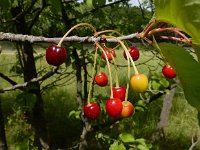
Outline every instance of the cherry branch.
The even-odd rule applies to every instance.
[[[56,73],[58,69],[58,67],[54,67],[51,71],[47,72],[45,75],[35,78],[34,78],[31,80],[27,82],[25,82],[21,84],[17,84],[10,87],[0,89],[0,93],[3,93],[7,91],[11,91],[14,90],[19,89],[23,90],[25,88],[30,84],[36,82],[43,81],[50,77]]]
[[[8,33],[0,32],[0,42],[1,40],[14,41],[19,41],[23,42],[27,41],[31,43],[43,42],[52,43],[58,43],[61,39],[61,37],[54,38],[50,38],[41,36],[25,35],[20,34]],[[66,37],[63,41],[67,42],[71,42],[88,43],[94,43],[99,42],[103,39],[101,37],[91,36],[82,37],[74,36],[69,36],[71,37]],[[123,40],[129,40],[134,38],[138,38],[138,33],[134,33],[129,35],[118,37],[118,39]],[[105,40],[108,42],[117,42],[117,40],[113,38],[112,38]]]

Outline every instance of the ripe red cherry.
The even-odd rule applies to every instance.
[[[132,57],[133,61],[139,60],[138,59],[140,55],[138,48],[134,46],[131,46],[129,49],[130,56]],[[127,60],[127,57],[125,52],[125,50],[123,54],[125,59]]]
[[[98,73],[95,77],[95,81],[97,85],[102,86],[102,87],[107,85],[108,83],[108,78],[106,74],[102,72]]]
[[[126,96],[126,88],[123,86],[119,87],[113,87],[113,96],[114,98],[118,98],[122,101],[124,101]]]
[[[167,78],[170,78],[171,79],[176,77],[176,73],[174,69],[168,64],[164,66],[162,70],[163,75]]]
[[[122,117],[128,117],[132,116],[135,110],[134,111],[134,107],[132,103],[128,101],[123,101],[122,104],[123,106],[121,114]]]
[[[97,103],[93,102],[92,102],[88,104],[83,106],[83,108],[84,116],[88,118],[89,119],[93,120],[97,119],[100,114],[100,109]]]
[[[47,63],[54,66],[58,66],[65,62],[65,61],[67,57],[66,49],[63,47],[61,47],[56,45],[53,45],[49,46],[46,50],[46,59]]]
[[[114,118],[122,116],[121,115],[122,107],[122,103],[120,99],[116,98],[111,98],[107,100],[106,103],[106,111],[109,116]]]
[[[113,55],[113,57],[116,57],[116,54],[115,51],[111,48],[105,49],[104,52],[102,53],[102,56],[101,56],[104,60],[106,60],[106,55],[108,59],[108,61],[111,61],[112,60],[112,55]],[[111,55],[111,54],[113,54]]]

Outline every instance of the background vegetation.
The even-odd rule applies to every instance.
[[[144,150],[148,149],[163,150],[168,149],[173,150],[178,150],[189,149],[199,138],[198,111],[188,103],[185,98],[182,87],[179,83],[176,90],[167,124],[161,128],[165,131],[156,135],[160,119],[160,114],[163,108],[165,94],[170,92],[169,86],[178,81],[165,79],[161,73],[163,62],[155,48],[136,39],[132,39],[128,41],[128,45],[136,45],[140,50],[140,58],[136,63],[139,71],[148,75],[152,82],[150,84],[152,89],[141,97],[129,90],[129,100],[134,103],[136,107],[135,115],[130,118],[117,120],[111,120],[106,114],[102,105],[102,113],[99,119],[93,122],[89,122],[94,127],[92,131],[87,133],[83,140],[81,137],[83,130],[87,123],[81,117],[81,105],[77,98],[78,87],[77,83],[81,80],[83,83],[81,88],[82,104],[87,97],[87,83],[91,76],[91,69],[93,61],[93,56],[95,48],[92,44],[73,43],[67,42],[62,44],[67,48],[68,54],[68,59],[65,64],[61,65],[58,71],[44,81],[36,82],[20,89],[0,93],[0,100],[2,112],[1,117],[2,121],[0,127],[6,130],[1,132],[0,141],[2,144],[2,149],[17,149],[21,150],[30,149],[81,149],[81,141],[86,140],[88,145],[84,149],[113,149],[117,150],[130,149],[139,149]],[[21,34],[50,37],[61,37],[69,29],[74,25],[81,22],[87,22],[95,26],[98,31],[109,29],[114,29],[125,35],[142,31],[151,18],[154,12],[154,6],[151,0],[141,2],[140,6],[131,6],[128,0],[112,1],[109,4],[104,1],[94,1],[87,0],[83,2],[73,1],[47,0],[12,0],[8,1],[0,1],[1,16],[0,21],[0,31]],[[0,41],[0,89],[28,82],[33,79],[44,75],[52,70],[45,60],[45,50],[49,43],[40,42],[34,43],[16,41],[12,42],[4,41]],[[116,61],[120,68],[119,77],[121,85],[126,85],[126,73],[127,69],[126,62],[122,55],[123,51],[119,48],[116,48],[117,55]],[[103,104],[109,96],[109,86],[104,88],[94,85],[94,98]],[[92,35],[90,31],[86,28],[82,28],[73,31],[71,35],[84,36]],[[105,63],[101,62],[101,70],[106,71]],[[115,42],[106,44],[112,47],[116,46]],[[200,148],[196,143],[194,148],[198,149]],[[153,135],[157,136],[159,139],[154,139]],[[112,64],[112,70],[114,73],[114,68]],[[6,139],[3,137],[5,132]]]

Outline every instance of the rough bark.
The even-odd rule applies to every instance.
[[[7,146],[6,138],[5,133],[4,119],[2,110],[1,101],[0,99],[0,149],[3,150],[7,150],[8,149]]]
[[[157,125],[156,131],[152,136],[151,141],[152,139],[152,142],[158,141],[160,138],[164,138],[165,140],[165,135],[164,131],[168,123],[168,119],[169,119],[170,112],[172,105],[173,98],[175,94],[176,88],[177,87],[173,88],[172,88],[169,93],[166,93],[164,97],[162,111],[161,109],[160,119]]]
[[[78,104],[81,109],[81,111],[84,104],[84,102],[82,96],[82,75],[81,70],[82,68],[81,61],[76,50],[74,48],[73,53],[75,59],[76,71],[77,87],[77,100]],[[82,126],[83,128],[82,127],[82,132],[80,136],[79,150],[84,150],[88,148],[86,147],[88,147],[86,138],[88,133],[89,132],[91,131],[91,127],[88,122],[86,118],[84,118],[83,113],[82,111],[81,115]]]
[[[33,110],[33,114],[30,120],[35,130],[35,145],[40,149],[49,149],[48,143],[48,139],[46,127],[46,122],[44,116],[44,111],[43,100],[40,91],[40,86],[38,81],[34,83],[27,86],[28,92],[33,93],[36,95],[36,101]],[[24,77],[24,81],[27,82],[31,81],[32,79],[37,77],[37,73],[35,63],[33,52],[33,48],[30,42],[24,41],[26,42],[19,42],[18,45],[20,48],[22,52],[23,71]],[[17,18],[17,22],[15,24],[17,34],[18,33],[25,34],[29,34],[31,29],[28,25],[25,19],[25,15],[21,15],[21,16]],[[18,16],[16,15],[22,12],[22,8],[20,7],[16,7],[11,9],[11,12],[13,16],[14,17]]]

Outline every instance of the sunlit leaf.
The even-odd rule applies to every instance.
[[[155,8],[155,13],[156,19],[163,21],[168,22],[180,28],[187,33],[192,37],[193,43],[200,43],[200,36],[199,32],[200,22],[200,1],[198,0],[154,0]]]
[[[119,136],[119,137],[124,143],[133,142],[135,141],[135,139],[132,134],[128,133],[121,133]]]

